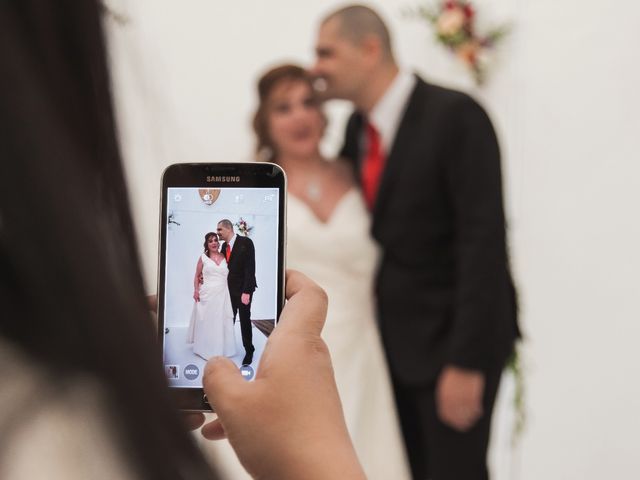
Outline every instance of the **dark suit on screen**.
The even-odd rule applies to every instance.
[[[247,237],[236,235],[228,263],[229,273],[227,278],[234,316],[234,323],[237,314],[239,313],[241,328],[243,345],[247,353],[253,353],[254,349],[252,342],[251,315],[251,302],[253,293],[257,287],[255,273],[255,249],[252,240]],[[241,301],[241,297],[243,293],[251,294],[249,305],[244,305]],[[226,257],[226,252],[228,247],[228,243],[224,242],[221,249],[221,253]]]

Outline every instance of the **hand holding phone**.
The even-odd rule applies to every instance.
[[[207,439],[218,439],[227,437],[248,472],[257,478],[311,478],[312,473],[318,478],[335,478],[356,479],[365,478],[348,435],[328,350],[320,335],[325,319],[327,304],[326,294],[320,287],[299,272],[288,271],[286,285],[287,303],[282,312],[278,326],[268,340],[255,382],[247,383],[233,362],[223,357],[210,360],[205,368],[204,383],[205,391],[215,405],[219,417],[201,429]]]

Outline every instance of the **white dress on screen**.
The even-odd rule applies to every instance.
[[[219,265],[204,253],[201,256],[203,281],[199,289],[200,301],[194,303],[187,335],[187,343],[193,344],[193,352],[206,360],[214,356],[232,356],[236,354],[233,313],[227,281],[228,271],[226,260],[222,259]]]
[[[373,291],[373,280],[378,258],[377,249],[369,235],[370,223],[360,192],[353,187],[339,202],[329,220],[324,224],[305,203],[290,194],[288,198],[287,267],[301,271],[322,286],[328,295],[329,302],[326,322],[322,335],[329,348],[348,429],[360,460],[369,480],[409,480],[410,476],[387,367],[376,324]],[[215,464],[226,479],[250,479],[237,460],[227,441],[201,442],[202,447],[214,460]],[[319,415],[323,412],[309,412]]]

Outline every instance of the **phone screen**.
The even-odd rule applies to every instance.
[[[246,381],[254,380],[267,339],[275,327],[281,304],[279,281],[283,272],[279,259],[282,255],[281,187],[222,187],[182,186],[164,186],[163,223],[160,286],[161,293],[161,332],[164,370],[170,386],[185,389],[201,389],[206,361],[215,356],[225,356],[237,365]]]

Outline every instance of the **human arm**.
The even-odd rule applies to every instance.
[[[459,430],[467,430],[482,414],[482,401],[486,371],[498,367],[504,347],[505,333],[510,327],[505,321],[505,294],[508,283],[508,272],[505,239],[505,224],[502,200],[502,183],[498,142],[490,120],[482,108],[469,97],[461,96],[448,112],[449,137],[445,168],[448,194],[451,200],[454,232],[455,278],[455,291],[453,317],[448,356],[437,385],[436,395],[438,410],[444,422]]]
[[[505,237],[505,224],[502,200],[502,185],[499,148],[491,122],[482,108],[469,97],[463,96],[449,111],[450,136],[448,154],[446,161],[447,187],[451,201],[454,233],[455,279],[454,306],[448,358],[448,362],[464,369],[485,371],[495,366],[502,355],[500,342],[504,342],[504,331],[510,329],[505,311],[508,276]]]
[[[194,278],[194,292],[193,297],[196,302],[200,302],[199,289],[201,282],[202,284],[201,278],[202,280],[202,273],[203,265],[202,258],[199,258],[197,263],[196,270]]]
[[[325,318],[327,303],[326,296],[320,288],[300,273],[288,271],[286,290],[288,300],[277,326],[269,338],[254,382],[246,382],[232,362],[224,357],[210,360],[206,367],[203,380],[205,391],[220,417],[202,428],[203,435],[210,439],[228,438],[245,468],[255,477],[269,479],[365,479],[349,437],[335,383],[329,352],[320,335]]]
[[[243,267],[243,286],[241,300],[245,305],[249,303],[250,296],[255,290],[256,285],[255,272],[255,248],[252,240],[247,237],[243,237],[244,241],[244,255],[245,257]]]

